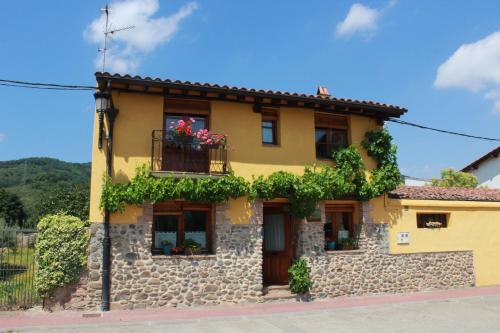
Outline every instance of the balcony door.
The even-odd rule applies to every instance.
[[[263,277],[265,285],[282,284],[288,284],[288,269],[292,262],[291,226],[289,217],[282,207],[264,207],[263,231]]]
[[[196,138],[191,142],[185,142],[177,138],[172,132],[171,125],[175,126],[180,119],[186,121],[192,118],[196,121],[191,126],[194,133],[201,129],[208,127],[208,119],[206,116],[183,114],[165,114],[165,137],[163,143],[162,166],[162,171],[192,172],[201,173],[209,173],[209,150],[200,145]]]

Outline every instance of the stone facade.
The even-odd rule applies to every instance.
[[[144,206],[142,215],[135,224],[111,224],[110,235],[112,240],[111,295],[111,308],[136,308],[170,306],[187,306],[209,304],[224,304],[262,301],[263,280],[262,275],[262,239],[263,203],[258,201],[253,204],[254,213],[247,225],[232,224],[226,216],[228,204],[216,205],[213,239],[214,255],[178,256],[152,255],[151,251],[153,212],[152,205]],[[372,223],[369,212],[369,204],[364,202],[361,214],[362,224],[358,250],[329,252],[324,250],[324,235],[323,228],[325,220],[324,205],[319,206],[322,212],[320,221],[294,220],[294,257],[304,256],[309,262],[313,284],[311,298],[331,297],[345,295],[357,295],[410,292],[437,289],[444,289],[473,286],[475,282],[472,251],[454,252],[402,254],[389,254],[388,225]],[[52,305],[58,304],[70,309],[98,309],[101,301],[102,225],[93,223],[88,270],[79,283],[60,290],[52,301]]]
[[[373,224],[370,218],[368,203],[364,203],[361,216],[363,220],[359,241],[359,250],[347,251],[333,251],[329,252],[323,250],[323,217],[321,223],[311,223],[306,227],[301,227],[301,232],[308,232],[301,237],[309,240],[309,244],[305,248],[303,255],[308,261],[311,268],[311,276],[313,283],[311,294],[312,298],[389,293],[399,293],[441,289],[447,289],[474,286],[475,282],[472,251],[467,251],[401,254],[390,254],[388,246],[388,224]]]
[[[136,308],[170,306],[181,306],[249,302],[258,302],[262,294],[262,219],[257,216],[252,224],[244,225],[231,224],[226,215],[227,205],[217,205],[214,238],[214,255],[178,256],[152,255],[151,251],[153,214],[151,205],[144,207],[144,215],[137,224],[115,224],[111,226],[110,234],[112,239],[111,296],[111,308]]]

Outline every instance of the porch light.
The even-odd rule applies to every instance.
[[[96,102],[96,111],[98,114],[98,122],[99,120],[98,129],[98,149],[102,149],[103,134],[104,114],[110,109],[111,105],[111,101],[109,92],[103,91],[98,91],[94,93],[94,97]]]
[[[110,109],[110,95],[108,92],[102,91],[96,91],[98,92],[94,93],[94,97],[96,102],[96,112],[105,112],[109,107]]]

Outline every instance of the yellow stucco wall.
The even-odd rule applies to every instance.
[[[409,253],[442,251],[473,250],[474,256],[476,282],[478,286],[500,284],[500,265],[497,264],[500,257],[500,230],[500,203],[452,201],[426,200],[397,200],[380,197],[372,201],[373,210],[372,215],[375,223],[389,223],[390,251],[394,253]],[[449,213],[448,227],[439,229],[417,228],[417,213]],[[397,244],[397,232],[409,232],[410,238],[409,244]]]
[[[236,174],[250,180],[253,175],[268,175],[275,171],[283,170],[301,174],[305,165],[328,163],[316,160],[314,137],[314,112],[309,109],[283,107],[279,109],[279,146],[275,147],[261,145],[261,114],[253,112],[252,105],[234,102],[211,101],[210,129],[215,132],[227,134],[231,149],[227,152],[230,167]],[[119,110],[114,129],[113,179],[117,182],[125,182],[133,176],[137,166],[150,163],[151,147],[151,133],[153,129],[163,129],[163,97],[133,93],[113,93],[114,104]],[[101,222],[103,218],[99,206],[99,201],[102,183],[102,177],[105,172],[104,152],[97,149],[97,116],[94,128],[93,161],[92,168],[90,222]],[[366,131],[379,128],[374,119],[360,116],[349,116],[349,142],[359,147]],[[111,214],[111,223],[128,223],[135,222],[142,211],[139,207],[127,207],[124,213]],[[244,197],[230,202],[231,220],[235,223],[244,223],[249,219],[240,216],[248,206]],[[364,150],[360,149],[365,164],[369,169],[374,167],[374,161],[366,155]]]

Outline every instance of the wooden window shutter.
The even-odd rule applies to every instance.
[[[347,117],[330,114],[322,113],[315,113],[315,127],[328,128],[348,129],[348,124]]]
[[[193,114],[208,115],[210,112],[210,101],[189,100],[168,98],[165,98],[164,107],[164,111],[170,113],[189,114]]]

